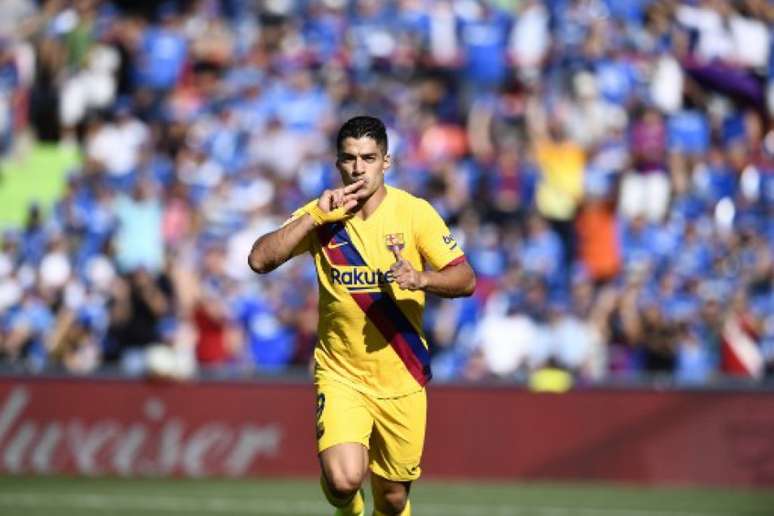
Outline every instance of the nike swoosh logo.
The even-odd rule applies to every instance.
[[[335,249],[344,246],[348,244],[347,242],[343,242],[339,243],[329,244],[327,246],[328,249]]]

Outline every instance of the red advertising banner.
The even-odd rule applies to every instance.
[[[0,470],[9,473],[70,473],[90,475],[177,475],[190,476],[227,475],[307,475],[316,472],[314,412],[315,408],[313,390],[307,385],[231,383],[168,384],[109,380],[105,381],[32,379],[20,381],[0,380]]]
[[[424,470],[440,476],[478,476],[527,479],[604,480],[667,485],[709,485],[774,486],[774,393],[753,392],[605,391],[574,391],[560,395],[531,393],[521,390],[446,387],[431,389],[427,452],[423,464]]]
[[[663,392],[645,391],[576,391],[560,395],[536,394],[512,388],[430,387],[429,423],[423,469],[427,477],[466,477],[516,479],[606,480],[653,484],[774,486],[774,393]],[[310,385],[267,383],[223,383],[163,384],[114,380],[22,379],[0,379],[0,472],[42,474],[228,476],[260,475],[317,476],[314,436],[314,396]]]

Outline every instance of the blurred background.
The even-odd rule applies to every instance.
[[[600,391],[651,396],[667,391],[692,407],[682,396],[695,392],[715,415],[705,422],[713,429],[733,405],[744,415],[774,413],[774,154],[773,5],[765,0],[202,0],[196,1],[2,0],[0,10],[0,371],[5,379],[5,419],[0,418],[0,443],[23,443],[12,418],[47,385],[76,386],[72,400],[117,381],[123,389],[152,387],[126,379],[174,378],[176,390],[257,381],[271,386],[307,382],[317,323],[315,271],[309,258],[296,259],[266,277],[252,274],[245,261],[254,239],[281,224],[292,210],[340,182],[334,166],[335,132],[348,117],[364,113],[382,118],[388,127],[393,164],[386,181],[429,200],[447,221],[479,277],[475,296],[459,300],[429,299],[425,320],[436,385],[453,405],[456,393],[509,391],[529,405],[529,391],[569,392],[565,397]],[[774,449],[758,443],[747,460],[759,473],[730,483],[774,484]],[[137,400],[149,420],[162,422],[171,401],[142,393]],[[43,389],[38,421],[69,412]],[[767,442],[774,442],[772,418],[743,427]],[[17,449],[17,471],[35,471],[35,462]],[[53,471],[90,472],[63,460]],[[505,476],[564,476],[550,469]],[[113,405],[105,401],[105,410],[78,416],[97,422]],[[694,466],[681,479],[691,484],[705,467]],[[754,397],[766,410],[744,404]],[[476,476],[462,467],[454,476]]]
[[[0,364],[16,370],[87,374],[107,368],[135,376],[147,372],[147,351],[160,345],[175,350],[188,371],[233,377],[307,367],[316,337],[316,293],[312,260],[297,260],[272,275],[258,278],[244,265],[253,240],[282,222],[293,209],[339,182],[332,143],[340,122],[366,112],[386,121],[395,165],[386,180],[431,201],[452,227],[480,278],[477,294],[469,300],[431,300],[426,321],[436,379],[477,381],[494,377],[521,380],[546,364],[565,370],[582,383],[658,377],[674,383],[705,384],[730,375],[764,381],[774,370],[774,146],[771,24],[774,8],[766,1],[393,1],[366,0],[131,2],[5,0],[0,43],[0,145],[2,152],[0,286]]]

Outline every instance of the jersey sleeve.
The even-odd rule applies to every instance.
[[[446,224],[434,208],[426,200],[419,200],[415,221],[415,236],[420,254],[436,270],[440,270],[447,266],[464,261],[464,254],[461,248],[452,235]]]
[[[307,252],[311,252],[312,242],[312,232],[310,231],[294,248],[290,257],[294,257]],[[310,203],[294,211],[291,215],[282,225],[283,227],[305,214],[304,209],[312,202],[317,202],[312,200]]]

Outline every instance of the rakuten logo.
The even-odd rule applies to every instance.
[[[394,281],[394,278],[391,271],[384,272],[379,269],[374,271],[364,267],[352,267],[348,269],[336,268],[331,269],[331,278],[334,285],[340,285],[344,286],[348,289],[362,289],[377,288],[382,285],[385,285]]]

